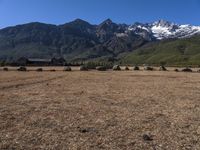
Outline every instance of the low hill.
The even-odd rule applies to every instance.
[[[125,64],[145,64],[143,63],[150,64],[157,64],[164,63],[170,65],[200,65],[200,36],[194,36],[194,37],[183,39],[177,39],[167,40],[156,42],[149,43],[144,46],[143,46],[132,52],[127,54],[121,58],[121,62]]]

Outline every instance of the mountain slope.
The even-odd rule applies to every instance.
[[[81,19],[77,19],[73,21],[62,25],[54,25],[41,23],[37,22],[5,28],[0,30],[0,61],[12,62],[16,60],[21,57],[34,58],[41,58],[64,57],[68,61],[80,60],[79,61],[98,59],[119,58],[122,54],[126,54],[132,52],[141,47],[149,43],[155,42],[159,44],[162,40],[188,38],[200,34],[200,26],[184,25],[180,25],[166,21],[162,20],[152,23],[148,23],[144,24],[140,23],[136,23],[132,25],[121,24],[117,24],[108,19],[104,21],[98,25],[93,25]],[[171,53],[176,53],[173,51],[169,50],[167,51]],[[186,41],[186,45],[190,45],[190,43]]]
[[[122,63],[129,64],[145,64],[143,63],[150,64],[156,64],[165,63],[169,65],[182,65],[186,64],[195,65],[199,65],[200,63],[200,36],[194,36],[194,37],[183,39],[166,40],[157,42],[150,43],[142,47],[141,47],[133,52],[128,54],[121,59]]]
[[[126,36],[116,36],[119,34],[124,33],[127,27],[124,25],[115,24],[109,19],[105,21],[99,25],[92,25],[87,22],[80,19],[59,26],[40,23],[31,23],[23,25],[19,25],[14,27],[10,27],[0,30],[0,60],[4,60],[8,62],[14,61],[21,57],[38,58],[42,58],[63,57],[69,61],[76,60],[84,60],[93,59],[101,57],[116,57],[120,53],[126,51],[131,51],[147,42],[145,39],[139,36],[132,33]]]

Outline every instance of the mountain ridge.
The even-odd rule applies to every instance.
[[[67,61],[80,60],[87,60],[100,59],[117,58],[123,53],[129,53],[134,51],[144,45],[151,42],[156,41],[160,41],[170,39],[189,38],[196,35],[200,34],[200,26],[184,25],[180,25],[163,20],[160,20],[153,23],[135,23],[131,25],[114,23],[111,19],[107,19],[98,25],[93,25],[88,22],[81,19],[76,19],[76,20],[60,25],[47,24],[38,22],[34,22],[16,26],[12,27],[8,27],[0,30],[0,61],[5,61],[9,62],[14,61],[21,57],[36,58],[41,58],[64,57]]]

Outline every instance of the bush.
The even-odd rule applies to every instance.
[[[107,69],[112,69],[113,65],[111,62],[105,62],[95,61],[97,62],[93,61],[95,62],[88,62],[85,64],[83,65],[89,69],[96,69],[96,67],[102,66],[106,68]]]
[[[57,70],[53,69],[50,69],[50,72],[55,72]]]
[[[95,68],[97,69],[95,70],[102,71],[106,71],[107,70],[105,66],[99,66]]]
[[[44,70],[41,68],[39,68],[35,71],[42,72]]]
[[[140,70],[139,66],[135,66],[134,65],[133,70],[137,71]]]
[[[65,68],[64,66],[64,71],[72,71],[71,67],[67,66]]]
[[[126,65],[125,70],[129,70],[129,67],[127,66]]]
[[[96,69],[96,68],[98,64],[97,64],[94,62],[89,62],[84,65],[87,69]]]
[[[115,65],[114,67],[113,65],[113,71],[120,71],[121,69],[119,65]]]
[[[22,66],[17,69],[19,71],[27,71],[26,67]]]
[[[174,69],[175,72],[179,72],[179,69],[175,68],[177,69]]]
[[[5,67],[4,69],[3,67],[3,71],[8,71],[8,68]]]
[[[84,66],[80,66],[80,71],[88,71],[88,68],[87,67],[83,65]]]
[[[192,72],[192,69],[191,69],[187,67],[181,70],[184,72]]]
[[[159,71],[167,71],[167,70],[164,66],[160,66]]]
[[[150,71],[153,71],[155,69],[153,67],[146,66],[145,65],[144,70]]]

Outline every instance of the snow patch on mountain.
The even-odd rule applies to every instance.
[[[163,37],[172,35],[173,33],[169,31],[170,30],[166,27],[158,26],[153,26],[151,29],[152,32],[157,39],[162,39]]]
[[[149,29],[140,25],[137,27],[140,28],[144,30],[149,31]]]
[[[116,33],[115,35],[118,37],[128,37],[128,34],[124,33]]]
[[[134,32],[135,34],[142,35],[145,33],[143,32],[147,32],[150,34],[155,38],[159,40],[163,39],[172,38],[183,38],[190,37],[196,34],[200,34],[200,26],[193,26],[188,24],[182,25],[180,25],[163,20],[160,20],[153,23],[147,24],[136,23],[128,27],[128,30]]]

